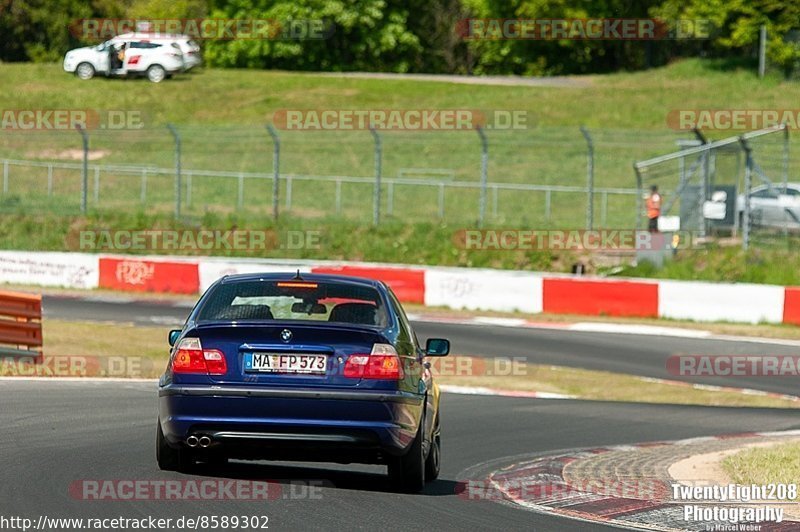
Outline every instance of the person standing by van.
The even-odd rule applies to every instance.
[[[651,232],[658,232],[658,220],[661,210],[661,195],[659,194],[657,185],[653,185],[651,188],[651,192],[646,201],[646,206],[648,221],[648,230]]]

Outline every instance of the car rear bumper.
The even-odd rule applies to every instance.
[[[257,458],[304,460],[381,462],[386,456],[403,454],[414,438],[425,401],[422,396],[404,392],[267,388],[171,384],[159,388],[159,411],[164,435],[171,446],[183,446],[189,436],[208,436],[212,442],[206,450],[225,449],[226,454]]]

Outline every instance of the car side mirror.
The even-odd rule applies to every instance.
[[[449,340],[445,339],[439,339],[433,338],[427,340],[426,345],[426,356],[445,356],[449,354],[450,348],[450,344]]]
[[[170,347],[174,346],[180,336],[180,335],[182,331],[180,329],[176,329],[174,330],[170,330],[169,332],[168,339]]]

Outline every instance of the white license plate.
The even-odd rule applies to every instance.
[[[294,354],[280,353],[246,353],[244,359],[244,368],[246,372],[288,373],[299,374],[324,374],[326,370],[327,360],[327,355]]]

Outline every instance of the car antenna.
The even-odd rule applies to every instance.
[[[295,277],[294,276],[293,280],[303,280],[303,279],[300,274],[300,270],[298,268]]]

